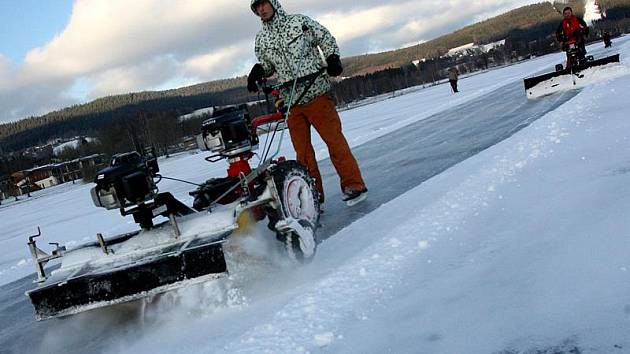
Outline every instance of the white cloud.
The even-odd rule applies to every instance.
[[[397,0],[389,1],[385,4],[380,1],[365,1],[353,3],[327,0],[307,1],[313,11],[320,12],[316,17],[321,23],[330,28],[337,39],[344,55],[354,55],[374,51],[380,51],[392,49],[429,40],[440,35],[498,14],[519,6],[539,2],[535,0],[454,0],[439,2],[432,2],[411,0]]]
[[[195,82],[232,76],[243,73],[243,62],[253,62],[253,38],[259,25],[257,20],[247,6],[235,6],[232,0],[207,1],[203,0],[181,0],[175,1],[153,0],[136,0],[132,2],[120,0],[75,0],[68,26],[43,47],[31,49],[21,66],[11,66],[6,58],[0,56],[0,88],[4,99],[0,107],[0,121],[17,119],[29,114],[41,114],[47,109],[56,109],[68,104],[69,95],[78,96],[82,99],[159,87],[167,82],[177,82],[179,77],[183,82]],[[209,64],[210,53],[224,53],[227,47],[232,55],[225,57],[224,67],[220,70],[215,62],[212,69],[203,67],[205,61]],[[26,102],[27,97],[42,97],[44,87],[50,90],[45,100]],[[84,88],[88,93],[76,94],[77,87]],[[233,41],[241,41],[241,49],[233,45]],[[59,104],[54,106],[55,96]],[[234,57],[240,54],[243,58]]]
[[[169,80],[178,73],[179,63],[169,56],[162,56],[146,61],[139,65],[118,67],[91,75],[87,79],[87,85],[92,87],[87,97],[94,98],[123,93],[134,92],[154,88]]]
[[[40,115],[55,109],[73,104],[74,102],[66,97],[63,97],[60,92],[71,86],[71,82],[67,80],[55,80],[53,81],[43,82],[38,85],[27,87],[17,90],[10,88],[7,90],[0,89],[0,121],[16,120],[34,115]]]
[[[206,80],[224,78],[228,75],[234,73],[235,64],[243,61],[247,57],[252,55],[252,43],[239,43],[239,44],[226,47],[189,58],[183,64],[186,74]]]
[[[205,1],[193,0],[164,1],[154,0],[136,0],[132,2],[124,0],[76,0],[69,23],[65,30],[44,47],[35,49],[27,54],[24,65],[24,78],[26,82],[61,76],[86,75],[120,66],[135,65],[152,57],[170,53],[183,56],[206,50],[203,45],[215,47],[228,44],[230,40],[226,38],[224,28],[218,28],[226,19],[233,18],[244,11],[236,11],[232,0]]]
[[[75,0],[68,25],[44,46],[32,49],[27,55],[23,63],[14,64],[0,54],[0,121],[38,114],[89,98],[135,91],[164,88],[168,85],[188,84],[245,74],[255,59],[253,52],[254,37],[260,26],[259,20],[250,12],[248,0],[239,1],[227,0],[106,0]],[[428,39],[470,23],[491,14],[536,1],[528,0],[452,0],[441,2],[432,2],[412,0],[393,0],[385,2],[374,0],[355,1],[345,0],[281,0],[286,12],[310,15],[329,28],[338,40],[344,56],[395,48]]]
[[[395,20],[389,16],[383,16],[382,14],[387,13],[391,10],[390,6],[380,6],[374,8],[352,12],[335,12],[324,15],[318,18],[322,25],[326,26],[334,35],[340,45],[357,38],[370,36],[371,34],[395,23]]]

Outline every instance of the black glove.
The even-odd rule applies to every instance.
[[[260,63],[256,63],[252,68],[247,78],[247,88],[249,92],[258,92],[259,90],[257,83],[261,81],[265,76],[265,72],[263,67]]]
[[[327,66],[327,70],[326,68],[328,75],[329,75],[333,77],[340,76],[343,71],[343,69],[340,58],[337,54],[331,54],[326,58]]]

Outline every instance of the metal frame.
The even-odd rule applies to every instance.
[[[36,270],[37,274],[37,278],[36,282],[40,283],[44,282],[47,278],[44,267],[50,260],[56,259],[62,257],[64,252],[66,251],[66,246],[61,246],[57,243],[48,243],[57,247],[50,255],[44,251],[37,247],[35,239],[36,238],[41,236],[41,230],[38,225],[38,234],[36,235],[29,236],[29,240],[28,244],[30,251]]]

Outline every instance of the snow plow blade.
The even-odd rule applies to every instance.
[[[574,79],[580,79],[580,72],[590,68],[607,65],[613,63],[617,63],[621,60],[619,54],[615,54],[604,58],[589,61],[583,64],[573,68],[567,68],[558,71],[524,79],[524,85],[528,98],[535,98],[554,93],[565,88],[566,85],[562,85],[566,81],[570,81],[572,85],[575,85]]]
[[[26,293],[34,306],[37,320],[43,320],[70,315],[94,309],[135,300],[154,295],[218,277],[227,271],[222,245],[229,232],[219,237],[189,239],[152,249],[136,257],[126,256],[128,262],[111,264],[106,267],[85,265],[64,274],[54,274],[36,288]],[[135,233],[125,235],[120,242],[130,239]],[[100,251],[97,245],[87,245],[85,249],[93,248]]]

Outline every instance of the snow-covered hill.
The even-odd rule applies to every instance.
[[[623,64],[607,71],[606,78],[560,101],[549,113],[547,107],[535,121],[523,122],[515,132],[497,138],[500,142],[469,157],[384,204],[364,206],[353,221],[321,243],[315,260],[305,267],[292,269],[272,251],[273,242],[264,227],[233,239],[228,261],[231,277],[167,296],[148,306],[141,321],[135,318],[138,306],[89,313],[64,320],[38,324],[22,319],[30,314],[1,307],[4,318],[0,331],[1,347],[13,351],[26,348],[49,352],[169,353],[630,353],[630,130],[628,91],[630,84],[630,41],[622,38],[613,49],[621,52]],[[452,145],[476,142],[472,130],[447,112],[473,110],[482,122],[493,109],[478,104],[494,101],[530,110],[555,98],[546,97],[532,103],[506,94],[506,85],[519,84],[521,79],[562,60],[560,53],[461,80],[462,94],[452,95],[445,85],[415,91],[405,95],[343,112],[344,128],[354,148],[369,145],[426,123],[439,124],[457,137],[435,145],[435,161]],[[26,299],[13,298],[25,281],[6,284],[32,272],[24,238],[40,224],[49,241],[58,240],[74,245],[98,232],[113,234],[135,227],[115,213],[92,208],[87,186],[64,185],[42,192],[31,199],[1,206],[0,275],[5,303],[22,304]],[[222,164],[206,165],[200,155],[183,155],[160,162],[165,175],[197,181],[224,173]],[[433,164],[413,159],[420,154],[403,146],[398,167],[410,175],[425,173],[420,170]],[[323,224],[335,222],[334,172],[325,171],[329,200]],[[165,182],[160,187],[187,201],[188,186]],[[418,139],[439,138],[443,132],[424,130]],[[41,335],[33,342],[18,334],[24,331]],[[320,159],[327,156],[319,139],[315,145]],[[588,48],[596,55],[604,53],[601,43]],[[364,157],[361,165],[376,166]],[[292,156],[290,146],[284,146],[285,155]],[[368,187],[387,189],[389,185],[372,185]]]
[[[91,143],[95,141],[95,138],[87,137],[79,137],[72,140],[68,141],[58,145],[53,148],[53,154],[56,156],[60,155],[64,150],[69,149],[77,149],[82,146],[82,145],[87,143]]]

